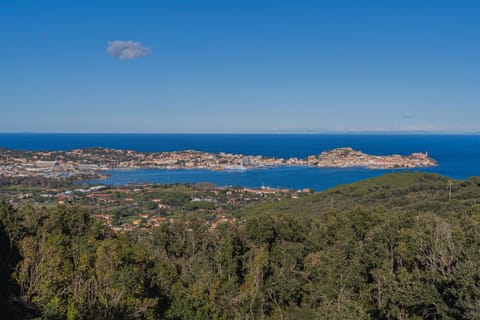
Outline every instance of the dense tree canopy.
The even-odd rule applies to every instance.
[[[446,193],[448,179],[439,176],[413,173],[401,173],[369,180],[298,199],[250,207],[244,210],[235,224],[225,223],[212,228],[193,213],[163,225],[150,233],[140,232],[113,233],[99,222],[90,219],[89,212],[77,207],[62,206],[52,209],[28,207],[14,208],[3,202],[0,206],[0,295],[2,311],[13,318],[68,319],[391,319],[480,319],[480,209],[480,179],[474,178],[464,181],[455,181],[451,201]]]

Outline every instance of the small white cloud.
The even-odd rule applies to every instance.
[[[121,41],[117,40],[108,42],[107,53],[116,58],[120,60],[124,60],[135,59],[150,54],[151,50],[148,48],[142,46],[141,43],[132,41]]]

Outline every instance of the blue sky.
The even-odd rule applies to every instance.
[[[401,131],[464,132],[480,131],[480,1],[453,0],[303,1],[137,1],[18,1],[0,0],[0,132],[300,132]]]

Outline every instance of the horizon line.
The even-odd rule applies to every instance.
[[[240,131],[236,132],[194,132],[196,131],[188,132],[142,132],[134,131],[130,132],[120,131],[0,131],[0,134],[87,134],[153,134],[163,134],[167,135],[176,134],[182,135],[193,134],[216,135],[280,135],[284,134],[293,135],[319,135],[326,134],[349,135],[364,134],[375,135],[377,134],[406,135],[410,134],[415,135],[480,135],[480,130],[464,131],[443,131],[413,130],[409,131],[401,130],[397,131],[393,130],[387,130],[383,131],[379,130],[355,130],[347,131],[333,130],[331,131],[314,131],[316,132],[308,131],[260,131],[244,132]]]

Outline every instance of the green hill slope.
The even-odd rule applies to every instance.
[[[150,233],[133,231],[116,234],[90,218],[90,212],[78,207],[62,206],[56,208],[14,207],[0,201],[0,241],[1,279],[5,284],[0,291],[0,318],[39,319],[292,319],[480,319],[480,209],[480,178],[450,182],[446,177],[421,173],[395,173],[299,198],[252,206],[235,213],[242,216],[233,223],[224,223],[212,228],[195,213],[188,213],[169,223],[164,223]]]
[[[286,199],[273,204],[265,204],[257,206],[253,206],[239,212],[239,215],[250,215],[287,213],[313,215],[326,211],[334,209],[342,210],[358,206],[372,209],[377,208],[406,211],[442,213],[452,212],[460,210],[476,210],[480,204],[480,177],[473,177],[466,180],[452,180],[441,175],[407,171],[393,174],[388,174],[347,185],[342,185],[326,191],[297,199]],[[449,199],[450,184],[451,180],[451,194]]]

